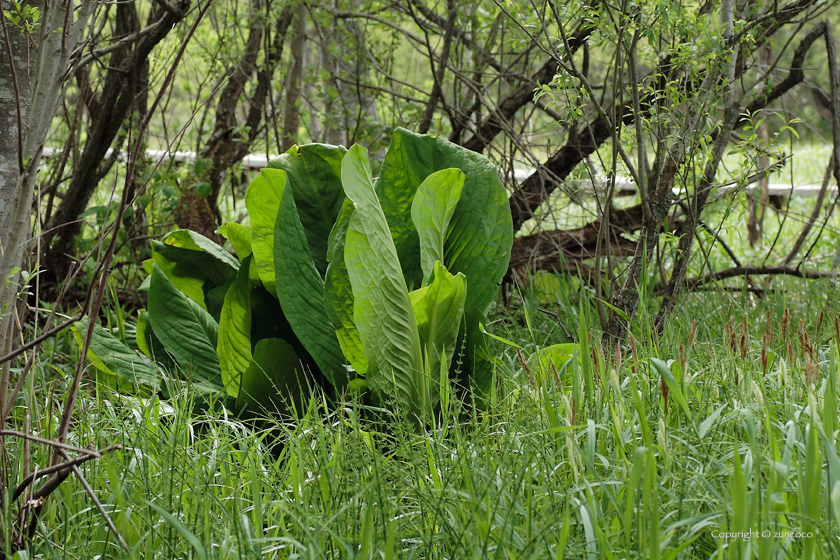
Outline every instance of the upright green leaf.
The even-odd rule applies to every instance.
[[[305,359],[308,354],[294,332],[277,298],[268,293],[257,279],[257,283],[250,296],[252,318],[251,325],[251,345],[252,351],[260,340],[268,338],[280,338],[291,344],[301,358]]]
[[[223,306],[226,293],[233,283],[236,277],[232,277],[223,284],[212,288],[206,291],[204,298],[207,312],[218,322],[220,318],[221,311]],[[205,289],[207,286],[205,283]]]
[[[251,246],[259,276],[264,286],[272,295],[276,296],[276,290],[274,256],[274,230],[281,199],[287,180],[286,172],[278,169],[263,169],[259,176],[251,183],[246,193],[246,202],[251,224]]]
[[[307,144],[300,146],[294,146],[283,155],[269,163],[269,167],[284,170],[287,174],[287,181],[291,185],[299,219],[306,237],[313,262],[322,278],[327,270],[327,253],[329,236],[345,198],[340,177],[341,161],[347,151],[344,147],[321,144]]]
[[[417,414],[424,406],[421,379],[423,368],[420,342],[413,310],[389,228],[374,189],[366,149],[354,144],[342,162],[342,181],[346,193],[357,209],[350,219],[346,235],[344,256],[355,300],[354,317],[368,361],[367,385],[396,397],[408,406],[411,413]]]
[[[450,221],[445,244],[444,262],[451,273],[463,273],[469,281],[466,308],[485,310],[497,294],[499,285],[507,269],[513,240],[512,221],[506,192],[496,169],[486,157],[440,138],[416,134],[399,127],[394,133],[377,182],[376,188],[396,246],[406,278],[413,277],[415,282],[420,282],[420,252],[418,234],[411,216],[411,206],[418,187],[432,172],[455,167],[465,173],[465,180],[460,199]]]
[[[225,295],[219,325],[217,349],[222,380],[229,396],[236,398],[239,393],[240,382],[242,374],[249,365],[252,357],[251,346],[251,308],[250,299],[251,287],[248,271],[253,264],[252,257],[248,256],[243,262],[235,280]]]
[[[165,275],[159,266],[154,265],[151,278],[148,300],[148,310],[150,321],[156,335],[165,348],[185,371],[211,383],[218,387],[222,387],[221,372],[216,352],[218,325],[212,317],[196,303],[182,294]]]
[[[532,368],[539,368],[543,374],[552,377],[555,369],[559,372],[566,362],[577,354],[577,360],[579,364],[583,364],[580,355],[580,345],[575,343],[562,343],[548,346],[541,349],[532,358]]]
[[[426,370],[433,378],[427,381],[427,386],[434,387],[440,377],[441,367],[448,373],[450,364],[455,350],[464,311],[464,304],[467,291],[466,279],[462,274],[451,275],[439,261],[434,264],[434,279],[428,286],[410,293],[410,297],[425,358]],[[438,392],[432,391],[432,398]]]
[[[420,249],[420,263],[423,274],[422,284],[426,286],[437,262],[444,263],[444,245],[450,221],[461,196],[465,178],[463,172],[457,169],[445,169],[431,174],[422,182],[418,188],[411,207],[412,220],[418,232]]]
[[[243,374],[236,407],[240,409],[248,405],[250,409],[286,412],[290,411],[289,405],[293,405],[300,412],[308,396],[311,382],[306,377],[298,356],[290,345],[282,339],[268,338],[259,341],[255,347],[253,359]]]
[[[354,321],[353,314],[354,304],[352,288],[344,259],[344,250],[346,234],[350,219],[355,210],[352,201],[346,198],[330,236],[328,256],[329,263],[324,282],[324,302],[328,316],[333,325],[343,353],[355,371],[362,376],[366,374],[368,366],[360,335]]]
[[[288,186],[282,191],[274,232],[274,259],[277,296],[285,315],[297,336],[329,382],[336,388],[343,388],[348,382],[344,356],[324,305],[324,281],[314,265],[303,227],[299,218],[293,195]]]

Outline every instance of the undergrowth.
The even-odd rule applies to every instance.
[[[615,357],[591,351],[562,376],[540,377],[519,359],[545,345],[567,341],[555,318],[538,310],[554,311],[574,338],[598,341],[588,300],[560,303],[531,294],[490,315],[491,331],[521,347],[494,341],[498,364],[492,399],[485,410],[456,399],[421,432],[388,411],[367,409],[352,401],[335,407],[313,397],[300,420],[242,420],[187,393],[167,401],[122,396],[91,384],[79,404],[71,444],[102,448],[119,441],[123,448],[81,469],[132,551],[123,552],[82,487],[72,477],[48,501],[39,520],[29,557],[54,558],[701,558],[826,558],[840,556],[837,519],[840,509],[840,461],[836,452],[838,423],[838,357],[832,289],[827,282],[803,288],[804,298],[792,299],[781,282],[761,299],[749,294],[720,292],[690,295],[661,338],[638,326],[649,323],[648,309],[641,309],[632,341]],[[47,401],[37,403],[43,434],[61,411],[46,412]],[[39,383],[62,383],[57,370],[44,365]],[[21,442],[9,440],[6,449],[20,469]],[[43,468],[51,456],[34,442],[32,454]],[[655,357],[667,372],[650,365]]]

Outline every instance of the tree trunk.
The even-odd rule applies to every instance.
[[[21,266],[27,238],[31,234],[32,206],[38,169],[45,140],[65,87],[64,77],[68,69],[70,54],[76,49],[93,8],[93,1],[86,0],[75,10],[68,9],[67,1],[58,0],[45,9],[43,1],[29,3],[41,10],[40,26],[33,37],[35,48],[30,48],[8,21],[5,27],[9,35],[9,43],[0,58],[0,125],[10,132],[0,144],[0,311],[0,348],[6,347],[10,315],[6,314],[15,299],[19,287],[13,274],[14,269]],[[19,128],[17,99],[22,102],[20,110],[23,127]],[[16,71],[12,73],[8,47],[11,47],[11,57]]]
[[[67,1],[57,0],[46,9],[43,2],[30,2],[41,11],[40,26],[33,38],[34,48],[4,19],[2,40],[6,47],[0,57],[0,126],[10,133],[0,143],[0,351],[8,351],[12,348],[13,317],[11,311],[19,290],[15,269],[21,266],[32,226],[32,207],[38,170],[45,140],[63,93],[70,55],[77,47],[94,6],[92,0],[84,0],[77,10],[72,10]],[[0,409],[7,403],[10,367],[8,361],[0,369]],[[6,475],[0,474],[0,496],[6,496]],[[6,9],[6,3],[0,2],[0,9]],[[0,547],[5,548],[7,543],[0,542]],[[7,140],[10,136],[12,140],[11,146]],[[0,497],[0,508],[4,506]]]
[[[190,2],[183,0],[176,8],[164,9],[157,4],[149,18],[149,24],[159,22],[152,31],[138,39],[136,43],[128,43],[112,52],[102,91],[95,103],[96,111],[92,113],[86,141],[82,154],[75,166],[73,174],[63,200],[50,219],[44,237],[44,244],[49,245],[46,252],[46,264],[54,279],[62,279],[69,267],[74,240],[82,228],[78,217],[85,209],[98,184],[110,169],[110,165],[101,165],[133,108],[143,68],[152,50],[187,13]],[[117,3],[117,11],[115,35],[127,35],[140,29],[135,3]]]
[[[293,24],[294,36],[291,43],[291,52],[293,59],[288,82],[284,118],[282,143],[281,148],[284,152],[296,144],[300,122],[301,94],[301,86],[304,61],[304,51],[306,40],[306,6],[302,1],[295,9]]]

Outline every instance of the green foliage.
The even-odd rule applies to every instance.
[[[434,264],[433,279],[430,284],[409,294],[418,328],[418,333],[424,356],[424,372],[427,386],[434,387],[441,378],[445,379],[456,347],[460,327],[462,323],[467,287],[466,277],[461,273],[451,275],[438,260]],[[438,391],[433,391],[430,399],[434,402]]]
[[[591,403],[546,378],[532,386],[514,348],[494,342],[492,353],[500,359],[493,407],[479,414],[456,396],[433,428],[420,435],[392,412],[370,415],[360,399],[331,409],[319,394],[304,395],[294,424],[270,416],[261,430],[218,409],[196,411],[193,390],[164,401],[82,387],[74,423],[74,439],[100,449],[120,440],[125,448],[78,466],[133,552],[122,552],[80,483],[72,477],[44,505],[40,518],[50,539],[35,539],[28,553],[34,558],[197,558],[240,559],[275,558],[396,558],[650,558],[696,560],[712,558],[837,558],[840,503],[840,459],[837,454],[837,433],[823,427],[838,414],[837,345],[827,324],[817,337],[817,305],[836,315],[834,291],[820,299],[815,292],[798,308],[788,301],[794,323],[803,318],[819,361],[816,381],[809,381],[804,372],[806,355],[794,336],[792,357],[780,335],[771,346],[777,354],[763,373],[760,346],[750,344],[746,358],[730,351],[724,327],[732,316],[748,318],[750,340],[758,341],[767,328],[765,312],[776,307],[773,295],[742,308],[738,301],[701,293],[676,315],[661,337],[652,342],[639,336],[635,352],[604,366],[607,382],[596,382]],[[539,314],[525,320],[525,307],[492,310],[499,336],[515,341],[528,356],[541,349],[565,355],[575,347],[553,347],[562,336],[553,318]],[[667,407],[662,397],[662,371],[647,365],[660,358],[676,379]],[[265,388],[298,382],[264,365]],[[14,466],[22,465],[24,443],[9,436],[6,448]],[[31,443],[33,464],[48,464],[53,448]],[[690,422],[673,395],[679,386],[696,423]],[[36,409],[21,399],[12,413],[20,417]],[[48,433],[50,418],[32,424],[36,436]],[[66,339],[45,341],[45,356],[56,344],[66,352]],[[36,379],[52,383],[54,373],[39,371]],[[688,340],[693,318],[699,322],[692,346]],[[567,360],[566,376],[579,360]],[[777,316],[769,324],[779,334]]]
[[[366,379],[369,387],[395,396],[407,406],[413,415],[427,408],[428,397],[422,391],[423,368],[420,342],[415,318],[393,239],[375,191],[366,149],[354,145],[342,163],[342,181],[348,198],[354,203],[355,211],[349,221],[345,238],[344,257],[354,297],[353,318],[360,335],[368,364]]]
[[[155,264],[151,277],[148,302],[148,313],[152,329],[167,351],[190,378],[194,377],[219,388],[223,386],[221,371],[216,351],[219,325],[210,314],[195,302],[187,297],[172,283],[159,266]]]
[[[251,320],[252,316],[250,295],[251,291],[251,278],[249,273],[254,269],[253,259],[250,254],[243,261],[236,278],[226,293],[219,323],[219,332],[217,348],[223,383],[226,391],[231,397],[238,397],[242,373],[250,365],[252,357],[251,344]]]
[[[274,229],[280,205],[280,201],[286,184],[286,173],[280,170],[264,169],[251,185],[246,193],[246,205],[248,209],[251,223],[251,247],[259,276],[265,289],[276,297],[274,254]]]
[[[258,410],[289,412],[293,410],[300,411],[308,399],[312,380],[307,379],[299,358],[292,346],[284,340],[277,338],[267,338],[261,340],[256,344],[252,360],[242,374],[242,380],[236,407],[240,409],[247,407]]]
[[[313,225],[308,232],[304,229],[302,216],[306,216],[296,203],[297,198],[304,200],[320,198],[324,190],[296,188],[294,196],[288,185],[282,192],[274,230],[274,258],[276,294],[285,315],[307,352],[313,357],[319,368],[332,387],[339,390],[346,386],[348,379],[344,366],[345,360],[324,306],[324,283],[322,275],[313,259],[313,252],[323,248],[323,253],[315,253],[317,262],[323,261],[322,270],[326,270],[326,246],[330,227],[326,228],[323,222],[314,220],[311,215],[307,221]],[[321,175],[314,173],[310,177],[304,174],[298,175],[297,184],[304,184],[321,180]],[[329,214],[318,212],[319,216],[327,221],[333,221]],[[325,147],[318,145],[315,153],[318,158]],[[248,190],[261,187],[256,181]],[[317,168],[316,166],[301,166],[303,170]],[[299,153],[308,148],[297,148]],[[341,147],[334,152],[342,152]],[[302,162],[307,158],[299,157]]]
[[[378,180],[373,180],[366,150],[357,145],[349,149],[319,144],[296,146],[276,160],[251,183],[245,198],[251,225],[227,223],[218,232],[230,241],[242,264],[216,244],[194,232],[179,230],[152,244],[152,257],[147,263],[148,310],[138,317],[137,346],[155,363],[165,366],[177,365],[187,377],[225,394],[234,408],[262,408],[299,413],[312,389],[319,388],[330,399],[338,398],[350,388],[369,388],[373,401],[400,404],[411,419],[424,421],[436,408],[443,392],[448,403],[449,378],[462,390],[476,389],[482,397],[492,384],[492,365],[480,325],[506,270],[512,243],[511,219],[505,193],[494,168],[485,158],[441,139],[417,135],[401,129],[395,132]]]
[[[159,388],[159,377],[151,364],[140,355],[129,348],[116,336],[97,323],[94,323],[94,335],[87,353],[87,357],[95,368],[101,373],[112,378],[112,385],[122,387],[130,387],[135,386],[155,393]],[[77,324],[72,326],[73,334],[77,343],[81,349],[88,324],[88,318],[84,317]]]
[[[11,24],[24,30],[27,34],[31,35],[33,31],[37,28],[41,13],[39,8],[31,5],[27,3],[25,4],[16,0],[11,0],[10,4],[11,10],[4,10],[3,15]]]

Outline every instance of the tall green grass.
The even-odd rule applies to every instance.
[[[166,402],[115,395],[104,387],[91,386],[79,404],[72,445],[124,443],[123,449],[82,469],[133,552],[123,552],[80,485],[72,477],[48,500],[29,554],[41,558],[587,558],[831,558],[840,556],[840,499],[838,356],[827,282],[797,302],[780,290],[756,301],[748,294],[692,294],[660,340],[641,327],[648,319],[644,306],[634,327],[635,350],[628,345],[620,357],[601,355],[592,344],[560,379],[524,368],[516,348],[499,343],[496,385],[487,411],[457,400],[422,433],[383,410],[369,410],[352,401],[333,408],[314,397],[299,421],[242,421],[187,394]],[[535,311],[541,305],[556,310],[577,339],[598,341],[589,300],[569,298],[551,304],[532,293],[490,316],[493,331],[521,346],[524,357],[543,345],[566,341],[552,317]],[[800,318],[815,349],[811,370],[797,332]],[[767,374],[762,373],[762,336],[772,328],[775,342],[767,349]],[[726,324],[740,337],[746,316],[745,355],[739,338],[733,349]],[[784,341],[779,330],[785,307],[792,318]],[[33,453],[44,466],[49,456],[44,448]],[[14,461],[21,451],[12,441],[7,450]],[[721,537],[726,533],[752,534],[751,539]],[[688,343],[694,318],[697,324],[693,345]],[[827,311],[818,333],[819,309]]]

